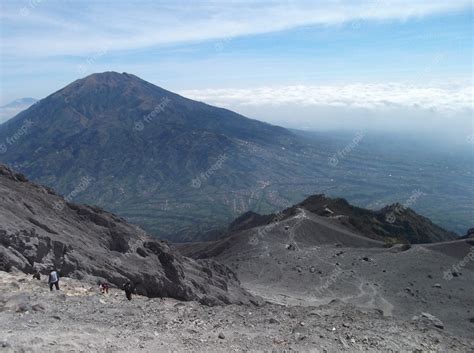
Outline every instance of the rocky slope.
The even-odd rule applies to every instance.
[[[24,176],[0,165],[0,270],[16,268],[27,273],[32,273],[35,269],[45,273],[52,267],[56,267],[62,275],[95,282],[104,279],[119,287],[127,280],[131,280],[135,285],[138,293],[152,297],[161,296],[177,298],[183,300],[194,300],[211,305],[226,303],[249,303],[256,300],[240,287],[238,279],[230,269],[212,260],[194,261],[170,250],[167,244],[152,238],[139,228],[126,222],[121,218],[95,207],[69,203],[54,193],[51,189],[28,182]]]
[[[102,352],[209,352],[278,351],[353,352],[468,352],[474,349],[473,339],[458,337],[441,328],[439,321],[427,313],[418,315],[407,321],[384,316],[376,310],[370,309],[361,310],[337,300],[318,307],[312,306],[308,307],[267,303],[262,306],[250,308],[245,306],[232,305],[210,308],[194,302],[182,303],[172,299],[161,300],[135,296],[131,302],[127,301],[122,293],[113,289],[108,295],[100,295],[96,288],[79,281],[64,278],[61,292],[49,292],[47,284],[19,274],[10,274],[0,271],[0,348],[2,352],[58,352],[73,351]]]
[[[379,310],[385,316],[407,321],[426,313],[436,316],[444,323],[444,329],[458,335],[473,338],[474,304],[474,242],[471,238],[440,243],[407,245],[399,244],[388,247],[387,242],[375,240],[357,233],[343,225],[337,217],[320,216],[299,206],[283,216],[277,214],[271,223],[242,230],[218,241],[182,244],[177,245],[181,253],[198,258],[211,258],[225,263],[236,272],[244,287],[268,301],[279,304],[309,306],[325,305],[336,299],[355,306],[363,310]]]

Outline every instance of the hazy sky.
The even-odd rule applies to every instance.
[[[76,79],[95,72],[109,71],[130,72],[160,86],[194,98],[236,110],[252,117],[292,127],[312,128],[376,126],[393,128],[423,126],[429,120],[435,128],[454,127],[453,134],[472,134],[473,54],[472,50],[473,36],[471,0],[430,1],[386,0],[360,1],[355,0],[269,1],[185,1],[103,1],[1,0],[1,105],[20,97],[42,98]]]

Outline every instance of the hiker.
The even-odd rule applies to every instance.
[[[39,271],[36,271],[33,275],[33,279],[41,280],[41,276]]]
[[[106,282],[102,282],[100,285],[100,292],[103,294],[108,294],[109,286],[110,285]]]
[[[49,275],[48,282],[49,283],[50,291],[53,291],[53,284],[56,288],[56,290],[60,290],[59,287],[59,275],[57,271],[53,269],[52,269]]]
[[[129,301],[132,300],[133,287],[130,281],[127,281],[123,286],[124,292],[125,290],[126,297]]]

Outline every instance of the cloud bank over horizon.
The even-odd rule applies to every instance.
[[[435,129],[443,132],[446,138],[461,138],[472,130],[474,121],[472,100],[474,88],[471,84],[449,84],[434,86],[416,86],[411,84],[393,83],[361,84],[333,85],[303,85],[268,87],[260,87],[248,89],[219,89],[187,90],[179,92],[187,97],[236,111],[248,116],[286,127],[313,130],[338,129],[359,129],[421,132],[427,134],[433,134]]]
[[[292,104],[303,106],[325,106],[353,108],[379,109],[395,107],[411,107],[434,112],[447,113],[460,112],[472,109],[473,85],[450,85],[434,87],[424,86],[417,86],[400,83],[379,83],[373,84],[361,83],[359,84],[333,85],[300,85],[235,89],[218,89],[186,90],[181,92],[185,95],[197,100],[202,100],[218,106],[253,106],[270,105],[274,106]]]

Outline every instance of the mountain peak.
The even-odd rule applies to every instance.
[[[97,94],[103,89],[113,89],[124,93],[129,92],[131,88],[139,89],[134,94],[142,93],[145,88],[149,89],[152,87],[155,89],[165,91],[160,88],[134,75],[125,72],[121,73],[110,71],[105,71],[107,72],[94,73],[76,80],[53,94],[53,96],[61,96],[72,94],[75,96],[83,94]]]
[[[152,111],[157,104],[166,96],[176,98],[176,95],[150,83],[134,75],[127,73],[120,73],[112,71],[95,73],[75,81],[53,94],[47,98],[52,98],[54,104],[60,103],[67,110],[74,110],[73,114],[78,113],[78,117],[84,116],[89,117],[102,115],[106,115],[113,119],[117,119],[117,111],[119,106],[127,106],[127,113],[123,115],[130,115],[132,110],[137,116],[146,114]]]
[[[81,79],[78,79],[65,88],[71,87],[76,90],[79,87],[83,87],[90,88],[94,86],[100,85],[104,85],[112,87],[118,87],[122,85],[129,85],[135,83],[141,82],[147,85],[147,82],[134,75],[126,73],[120,73],[112,71],[108,71],[100,73],[94,73],[87,76]]]
[[[91,74],[87,76],[82,79],[77,80],[80,81],[88,81],[103,82],[107,82],[121,80],[140,79],[136,76],[125,72],[121,73],[120,73],[113,71],[105,71],[107,72],[95,73]]]

